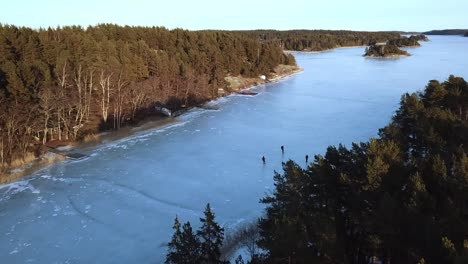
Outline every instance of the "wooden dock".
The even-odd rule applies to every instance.
[[[243,95],[253,96],[258,94],[257,92],[241,91],[240,92],[236,92],[236,94]]]
[[[50,149],[49,152],[59,155],[60,155],[68,159],[76,160],[80,160],[84,159],[88,157],[88,155],[83,154],[74,152],[72,153],[67,153],[55,150],[56,149]]]
[[[66,158],[76,160],[80,160],[88,157],[87,155],[79,153],[65,153],[63,154]]]

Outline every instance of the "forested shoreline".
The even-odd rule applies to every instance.
[[[157,114],[155,107],[163,106],[172,110],[182,109],[217,98],[219,88],[229,91],[225,78],[229,76],[256,77],[263,75],[274,77],[276,67],[281,64],[296,65],[294,56],[283,52],[295,43],[318,43],[313,48],[325,49],[337,46],[362,44],[372,40],[379,41],[393,36],[397,33],[379,32],[324,31],[191,31],[180,29],[169,30],[163,27],[134,27],[103,24],[86,28],[71,26],[35,30],[30,28],[7,25],[0,25],[0,173],[34,159],[47,149],[41,147],[51,141],[72,142],[107,129],[116,129],[135,122],[146,116]]]
[[[461,77],[450,76],[445,82],[430,80],[423,92],[403,95],[398,109],[389,124],[380,130],[379,138],[353,144],[350,148],[329,146],[324,156],[318,155],[305,170],[292,161],[285,163],[283,173],[274,175],[276,191],[261,201],[267,205],[266,215],[259,222],[260,233],[259,246],[269,253],[260,258],[260,263],[280,263],[281,259],[291,258],[293,263],[375,263],[379,260],[383,263],[468,263],[468,83]]]
[[[433,30],[425,32],[423,32],[423,34],[428,35],[462,35],[466,33],[468,33],[468,29],[446,29],[442,30]]]
[[[236,76],[255,77],[259,75],[270,75],[279,64],[295,65],[294,57],[283,53],[282,49],[273,42],[262,42],[243,35],[229,32],[193,32],[179,29],[169,30],[164,28],[128,27],[105,24],[84,29],[76,26],[35,30],[6,25],[0,27],[0,171],[18,163],[27,156],[36,155],[37,146],[52,140],[78,140],[87,135],[108,129],[117,129],[141,116],[153,114],[155,106],[164,106],[172,110],[189,107],[218,97],[218,88],[226,88],[225,76]]]
[[[287,31],[267,30],[254,30],[250,31],[234,31],[265,41],[273,41],[278,43],[284,50],[299,51],[321,51],[333,49],[341,47],[366,46],[373,42],[385,42],[391,39],[395,39],[400,38],[400,34],[396,32],[368,32],[358,31],[336,30],[291,30]]]
[[[245,232],[241,246],[247,247],[251,259],[247,262],[253,264],[288,263],[351,263],[355,264],[380,263],[445,263],[460,264],[468,261],[468,83],[461,77],[450,76],[445,82],[430,80],[423,92],[402,95],[398,109],[389,124],[380,130],[379,137],[366,142],[354,143],[348,148],[342,145],[328,147],[324,155],[316,155],[313,161],[305,169],[291,160],[283,164],[283,171],[274,175],[274,190],[260,201],[267,206],[265,214],[257,223],[258,232]],[[195,241],[193,234],[175,241],[177,228],[168,251],[166,262],[170,264],[191,263],[182,260],[188,247],[201,256],[200,244]],[[214,232],[220,237],[217,249],[221,248],[224,232]],[[225,263],[218,254],[215,262],[200,262],[205,263]],[[236,260],[236,264],[245,263],[240,255]],[[179,258],[169,258],[175,255]]]

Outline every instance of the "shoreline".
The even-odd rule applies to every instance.
[[[60,145],[52,149],[57,150],[58,153],[47,151],[31,161],[26,161],[23,165],[9,168],[6,172],[0,174],[0,186],[9,184],[26,177],[53,164],[67,159],[62,155],[74,151],[95,149],[108,143],[115,142],[122,139],[129,138],[140,133],[153,130],[163,129],[172,125],[177,124],[176,118],[197,107],[204,108],[203,106],[220,99],[242,91],[247,91],[261,85],[277,82],[303,71],[303,69],[296,67],[290,71],[278,74],[274,78],[262,80],[261,78],[244,78],[248,83],[244,84],[242,88],[240,87],[215,99],[177,111],[179,114],[176,116],[149,116],[142,119],[134,125],[130,125],[123,127],[118,130],[110,130],[95,134],[91,134],[84,139],[79,141],[70,141],[65,145]]]
[[[400,58],[409,57],[412,55],[410,54],[406,55],[402,54],[392,54],[394,55],[382,56],[367,55],[363,55],[364,58],[377,59],[395,59]]]
[[[360,48],[364,48],[368,46],[366,45],[358,45],[356,46],[341,46],[329,49],[318,51],[302,51],[288,50],[284,50],[285,53],[297,53],[312,54],[316,54],[323,53],[336,50],[339,49],[345,49]]]

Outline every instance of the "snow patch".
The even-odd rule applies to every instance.
[[[72,149],[73,147],[72,145],[69,145],[65,146],[57,147],[56,150],[61,151],[68,151]]]
[[[64,178],[59,178],[48,175],[44,175],[40,176],[40,178],[48,180],[53,180],[51,181],[58,182],[71,183],[73,182],[82,181],[82,179]]]
[[[41,192],[33,186],[30,182],[33,179],[29,179],[27,180],[22,180],[8,184],[0,185],[0,191],[4,189],[6,189],[7,190],[3,192],[3,197],[0,198],[0,201],[6,200],[10,199],[13,195],[23,192],[27,190],[34,194],[38,194]]]

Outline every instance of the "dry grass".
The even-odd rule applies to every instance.
[[[13,160],[10,164],[10,168],[18,168],[30,163],[35,160],[36,160],[34,153],[30,152],[28,152],[24,157],[17,159]]]
[[[8,166],[4,165],[2,166],[4,170],[0,172],[0,184],[4,184],[12,182],[16,180],[32,173],[37,170],[50,164],[59,161],[64,160],[64,156],[51,153],[50,152],[43,155],[37,159],[33,153],[29,153],[22,159],[17,159],[13,161],[11,165]]]
[[[92,133],[94,134],[89,134],[84,137],[82,141],[85,143],[93,142],[98,140],[101,137],[97,134],[96,134]]]
[[[276,66],[274,70],[276,74],[280,75],[289,74],[297,71],[300,69],[296,66],[288,65],[281,64],[277,66]]]

